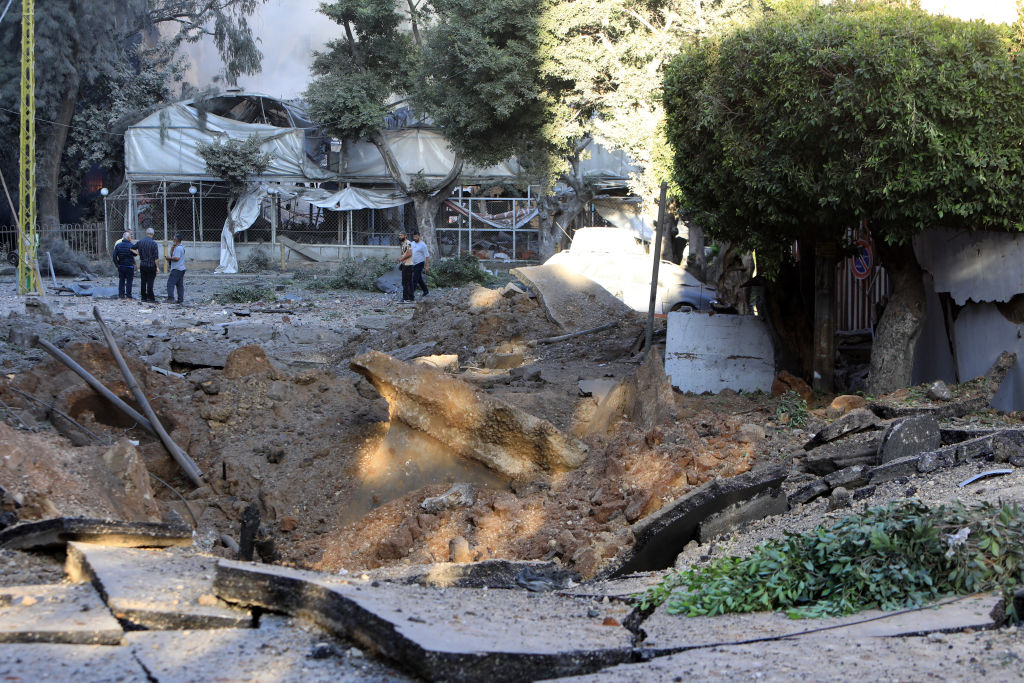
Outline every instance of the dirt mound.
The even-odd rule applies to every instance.
[[[328,534],[323,558],[315,567],[326,570],[374,568],[396,562],[414,564],[449,561],[451,544],[466,540],[471,559],[558,559],[567,567],[589,577],[634,542],[629,525],[711,478],[732,476],[747,471],[767,446],[743,442],[740,418],[702,413],[688,420],[660,425],[645,433],[623,422],[604,448],[596,440],[584,465],[575,471],[504,490],[492,487],[477,487],[474,504],[429,515],[419,505],[426,498],[443,494],[448,485],[428,486],[378,508],[358,522]]]
[[[407,324],[381,331],[366,331],[344,347],[342,354],[346,360],[364,348],[386,352],[425,340],[437,341],[434,354],[457,354],[462,362],[471,358],[479,347],[491,347],[501,341],[514,342],[559,334],[559,328],[548,320],[539,302],[526,294],[516,293],[506,296],[497,291],[479,287],[465,287],[436,297],[434,293],[417,302],[412,318]]]

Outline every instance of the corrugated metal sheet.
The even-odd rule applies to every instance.
[[[866,225],[862,224],[859,228],[848,231],[847,238],[851,244],[862,239],[869,245],[873,258],[865,277],[860,279],[856,276],[857,272],[864,275],[864,260],[860,261],[856,268],[852,257],[842,259],[837,266],[835,287],[836,297],[836,329],[843,332],[872,329],[877,322],[876,315],[880,304],[889,296],[890,288],[889,278],[884,268],[878,265],[873,241]]]

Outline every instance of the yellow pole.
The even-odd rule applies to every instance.
[[[34,51],[34,0],[22,0],[20,109],[19,154],[19,203],[18,216],[19,238],[18,291],[20,295],[30,293],[36,289],[34,266],[37,252],[36,233],[36,169],[35,146]]]

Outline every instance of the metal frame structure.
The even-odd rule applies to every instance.
[[[23,0],[22,7],[20,106],[19,155],[19,204],[18,213],[19,237],[18,294],[25,294],[35,291],[37,284],[34,269],[37,248],[36,231],[36,196],[35,113],[34,14],[34,0]]]

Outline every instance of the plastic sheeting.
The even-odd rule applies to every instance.
[[[1024,237],[1016,233],[996,232],[968,232],[960,230],[933,230],[914,237],[914,248],[921,266],[934,277],[936,292],[949,292],[956,304],[963,305],[969,300],[977,302],[992,301],[1006,302],[1019,293],[1024,293],[1024,269],[1019,267],[1024,260]]]
[[[654,228],[648,224],[641,212],[642,207],[639,201],[628,201],[613,199],[603,199],[595,198],[593,202],[595,208],[602,218],[617,227],[629,230],[639,239],[650,242],[654,236]]]
[[[206,170],[206,162],[197,152],[198,144],[210,143],[222,138],[245,139],[256,134],[261,140],[261,149],[273,157],[263,178],[296,181],[320,181],[330,179],[335,175],[311,163],[305,153],[305,130],[298,128],[282,128],[269,125],[244,123],[210,114],[206,116],[205,129],[201,127],[198,112],[185,102],[164,108],[130,127],[125,134],[125,161],[127,174],[135,179],[178,177],[217,180]]]
[[[331,194],[321,199],[314,199],[311,192],[306,197],[314,206],[335,211],[345,211],[365,209],[384,209],[403,205],[412,201],[409,197],[401,193],[378,191],[352,187],[347,187],[342,190]]]
[[[214,272],[232,274],[239,272],[234,242],[234,235],[248,229],[255,221],[259,214],[262,201],[268,192],[266,186],[258,186],[252,188],[239,198],[229,213],[222,229],[220,251],[220,262]]]

